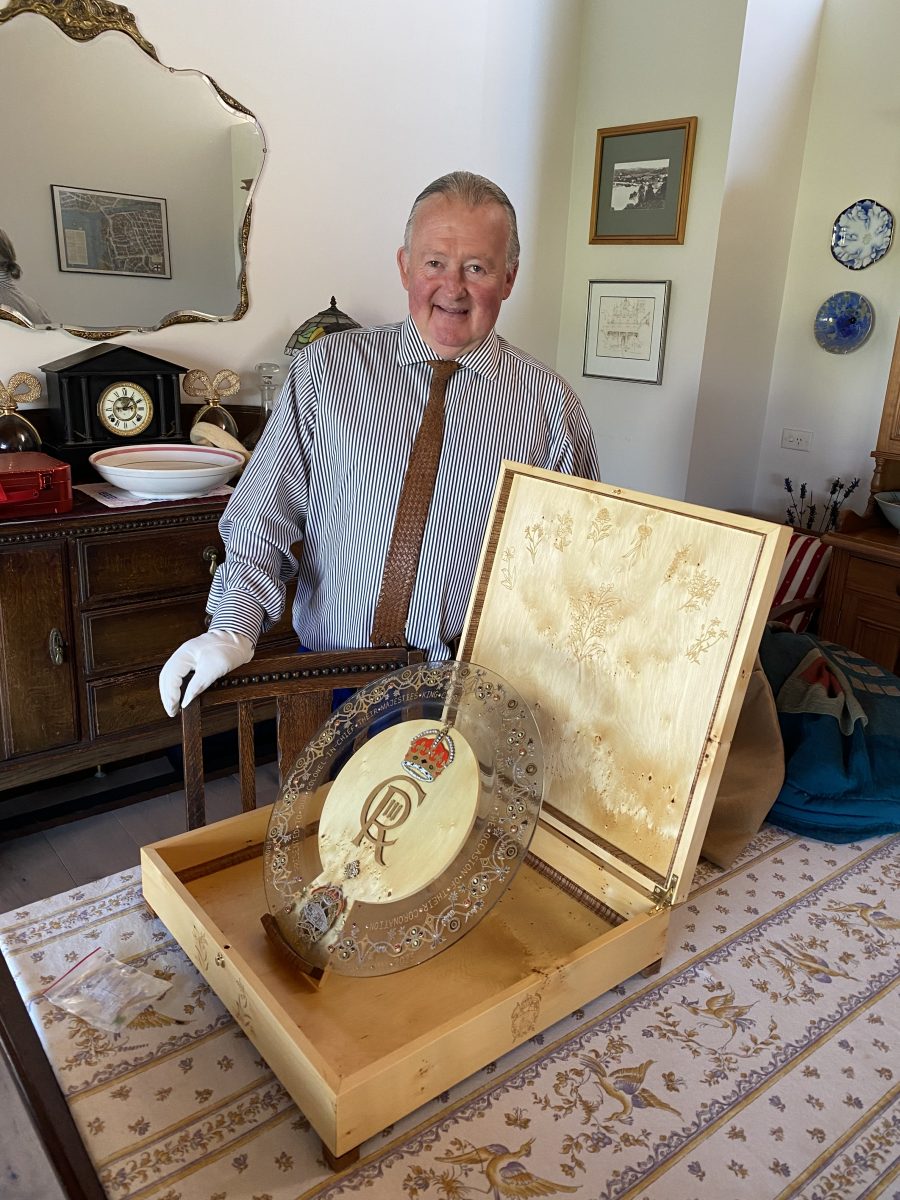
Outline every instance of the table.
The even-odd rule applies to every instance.
[[[900,961],[900,836],[840,845],[804,841],[767,824],[732,868],[723,871],[701,861],[689,900],[674,914],[668,951],[658,977],[634,977],[365,1144],[358,1164],[330,1175],[308,1123],[167,931],[142,902],[139,870],[126,871],[0,917],[0,950],[58,1079],[97,1179],[113,1200],[320,1200],[358,1195],[377,1200],[466,1200],[474,1196],[577,1195],[585,1200],[643,1198],[732,1200],[895,1195],[900,1183],[900,1072],[897,1065]],[[40,996],[53,979],[95,946],[171,982],[170,990],[119,1035],[93,1030]],[[15,1036],[8,997],[0,996],[4,1039]]]

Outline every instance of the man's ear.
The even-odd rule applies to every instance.
[[[506,272],[503,299],[504,301],[511,294],[518,270],[518,262],[512,268],[508,268]]]
[[[397,252],[397,263],[399,270],[403,287],[408,291],[409,285],[408,259],[405,249],[402,245]]]

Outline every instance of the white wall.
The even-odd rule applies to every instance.
[[[753,0],[748,4],[729,155],[685,498],[708,506],[752,510],[777,337],[801,177],[823,0]]]
[[[731,507],[752,507],[781,519],[785,474],[820,489],[833,474],[868,476],[900,304],[900,248],[865,272],[849,272],[830,257],[830,229],[839,210],[869,194],[900,214],[900,158],[898,152],[900,7],[895,0],[826,0],[811,88],[817,0],[489,0],[458,0],[451,16],[436,0],[346,0],[341,6],[272,0],[251,10],[243,0],[197,0],[180,8],[133,0],[137,23],[169,67],[203,69],[258,116],[270,149],[255,196],[249,255],[250,310],[240,323],[180,326],[117,340],[210,372],[228,366],[242,373],[245,401],[257,398],[254,363],[279,360],[291,330],[336,295],[340,306],[363,323],[395,319],[407,308],[393,259],[409,206],[419,187],[443,171],[464,166],[493,176],[508,189],[520,213],[524,257],[517,285],[501,316],[501,331],[562,369],[582,397],[595,428],[604,478],[637,489]],[[588,241],[596,128],[690,115],[700,118],[684,246],[591,246]],[[582,377],[587,284],[589,279],[672,279],[672,297],[663,383],[660,387]],[[825,296],[845,287],[864,291],[877,309],[876,330],[866,347],[845,357],[826,354],[812,340],[812,317]],[[63,333],[39,333],[0,323],[0,378],[71,353],[86,344]],[[810,454],[780,450],[783,426],[813,431]],[[772,190],[774,213],[761,201]],[[763,352],[753,350],[761,325]]]
[[[826,0],[802,173],[760,457],[754,508],[782,520],[786,499],[783,478],[808,482],[817,498],[827,493],[831,478],[861,476],[862,486],[850,506],[861,509],[873,471],[870,453],[875,444],[900,309],[900,233],[895,231],[894,245],[883,259],[862,271],[847,270],[830,255],[831,231],[836,215],[859,198],[872,197],[888,207],[900,223],[900,71],[896,60],[900,39],[900,7],[895,0],[857,0],[852,4]],[[862,292],[875,307],[875,328],[868,342],[853,353],[839,356],[820,349],[813,337],[813,320],[821,302],[841,289]],[[813,432],[810,452],[781,449],[781,434],[784,427]]]
[[[274,0],[252,7],[242,0],[192,0],[190,6],[161,5],[152,0],[132,0],[139,27],[168,67],[203,69],[258,117],[267,139],[268,154],[255,195],[249,251],[250,310],[241,322],[218,325],[187,325],[116,339],[171,360],[211,371],[228,366],[242,374],[245,400],[257,399],[253,366],[259,360],[281,361],[284,344],[295,327],[336,295],[339,306],[363,323],[397,319],[407,310],[394,259],[410,204],[421,187],[445,170],[468,168],[490,175],[507,189],[520,212],[523,258],[515,293],[505,307],[500,326],[509,338],[548,358],[555,352],[571,160],[571,130],[581,3],[572,0],[458,0],[450,15],[445,5],[421,0],[349,0],[339,5],[312,4],[309,0]],[[63,333],[27,331],[0,322],[0,376],[35,368],[87,345]]]
[[[676,0],[671,4],[652,0],[589,0],[583,32],[558,364],[583,399],[595,431],[604,480],[643,491],[677,497],[684,494],[701,369],[747,0]],[[596,129],[697,115],[698,128],[684,245],[588,245]],[[672,280],[663,380],[661,386],[582,377],[588,283],[592,279]]]

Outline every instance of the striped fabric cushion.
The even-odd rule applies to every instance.
[[[818,595],[824,578],[832,548],[824,545],[819,537],[810,533],[794,531],[791,536],[789,547],[781,572],[772,608],[796,600],[813,599]],[[796,613],[784,622],[795,632],[803,632],[808,626],[813,614],[811,610]]]

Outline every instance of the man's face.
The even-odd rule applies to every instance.
[[[472,208],[455,198],[435,194],[423,202],[416,215],[408,254],[402,247],[396,255],[403,285],[408,294],[409,310],[420,336],[436,353],[445,358],[457,358],[479,345],[493,328],[503,301],[510,295],[518,268],[506,266],[506,252],[509,228],[506,213],[500,205],[491,203]]]

